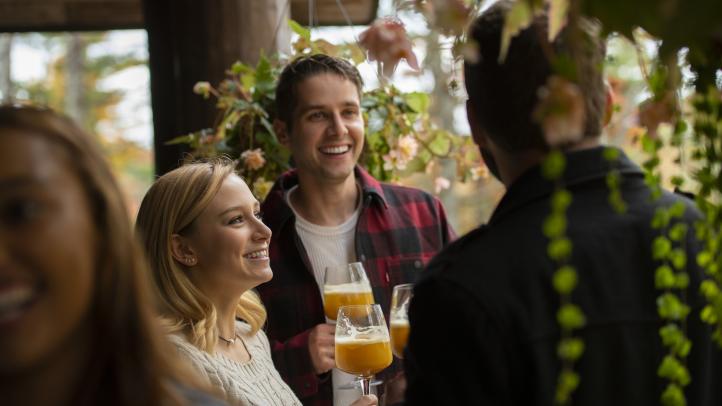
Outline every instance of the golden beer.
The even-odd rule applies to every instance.
[[[336,320],[339,308],[348,305],[362,305],[374,303],[374,298],[370,287],[358,284],[342,284],[338,285],[324,285],[324,309],[327,319]]]
[[[409,330],[409,321],[405,319],[398,320],[392,320],[390,327],[390,335],[392,347],[393,354],[398,358],[403,359],[403,351],[406,346],[408,340]]]
[[[335,347],[335,359],[338,368],[345,372],[360,376],[369,377],[381,371],[390,365],[392,361],[391,347],[387,337],[380,336],[375,336],[367,338],[350,337],[340,338],[336,338]]]

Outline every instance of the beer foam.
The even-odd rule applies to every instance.
[[[329,285],[324,285],[324,293],[332,294],[335,293],[371,293],[372,291],[370,287],[367,283],[347,283],[343,284]]]
[[[409,326],[409,320],[406,318],[392,318],[390,323],[392,326],[396,326],[401,327]]]
[[[336,344],[355,344],[366,345],[370,344],[379,343],[389,342],[390,340],[389,336],[383,332],[379,332],[374,334],[361,334],[354,336],[335,337]]]

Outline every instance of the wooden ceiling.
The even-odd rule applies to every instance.
[[[132,28],[140,28],[144,27],[142,8],[142,0],[0,0],[0,32],[56,31],[81,30],[98,30]],[[367,25],[375,18],[379,0],[339,0],[353,23],[359,25]],[[336,0],[313,0],[314,18],[314,25],[347,25],[346,20]],[[291,4],[291,17],[301,24],[307,25],[309,18],[309,0],[289,0]]]

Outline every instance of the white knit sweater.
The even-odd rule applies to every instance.
[[[268,339],[263,331],[259,331],[254,335],[249,335],[250,325],[239,321],[236,326],[237,332],[245,344],[251,358],[248,362],[242,363],[229,358],[217,351],[214,356],[193,346],[183,335],[170,335],[171,341],[176,347],[180,355],[188,359],[200,375],[221,391],[229,402],[234,405],[272,406],[301,405],[301,403],[288,386],[281,378],[272,361]]]

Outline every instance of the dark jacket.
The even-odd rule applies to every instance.
[[[410,311],[411,333],[405,359],[408,385],[407,404],[470,405],[552,405],[560,364],[555,353],[560,334],[555,316],[560,300],[551,283],[555,267],[547,255],[547,240],[542,233],[542,224],[550,209],[549,200],[553,187],[534,167],[513,183],[492,216],[490,222],[453,243],[431,262],[429,276],[417,285]],[[575,367],[582,380],[572,400],[575,405],[658,405],[666,383],[657,376],[657,369],[667,350],[662,346],[658,330],[663,324],[655,306],[660,292],[655,289],[655,270],[659,264],[652,260],[651,245],[658,232],[650,226],[656,207],[681,202],[687,207],[682,221],[690,225],[686,244],[690,285],[686,295],[693,309],[687,320],[688,334],[694,344],[687,360],[693,381],[687,389],[687,404],[696,406],[721,405],[720,351],[710,340],[709,329],[700,322],[699,313],[703,300],[697,292],[702,275],[695,262],[698,245],[692,224],[700,215],[690,200],[665,192],[660,199],[652,202],[642,171],[623,154],[615,165],[621,175],[621,194],[629,209],[621,215],[611,209],[605,178],[611,164],[603,158],[603,147],[568,154],[564,183],[574,197],[568,212],[568,234],[573,243],[572,264],[576,267],[580,280],[572,300],[582,308],[588,323],[578,332],[587,348]]]
[[[267,224],[273,233],[269,250],[273,279],[257,288],[268,313],[267,334],[271,342],[274,363],[284,379],[304,404],[319,405],[331,405],[333,397],[330,379],[319,378],[314,372],[308,349],[308,336],[311,328],[325,322],[322,298],[304,247],[296,232],[293,212],[287,204],[285,196],[289,189],[298,184],[298,177],[294,170],[283,175],[275,184],[262,206]],[[420,190],[378,182],[358,166],[355,175],[362,189],[362,209],[355,230],[355,245],[357,258],[363,264],[372,287],[375,300],[383,309],[387,318],[393,285],[414,282],[429,260],[456,236],[447,221],[444,210],[438,199]],[[388,372],[401,367],[396,360]]]

